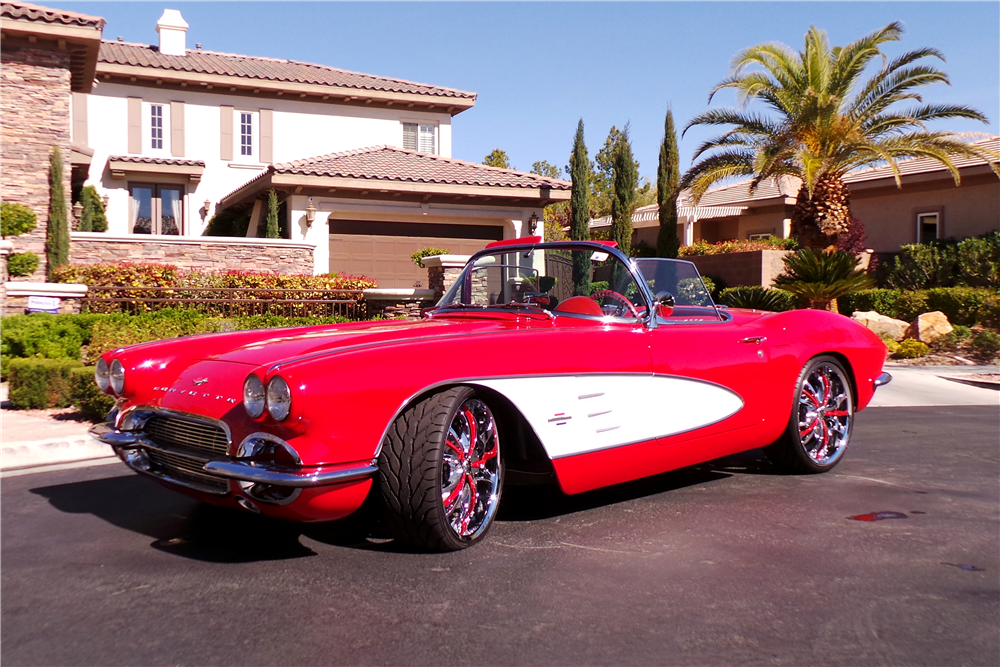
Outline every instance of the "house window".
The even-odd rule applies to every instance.
[[[434,123],[411,123],[403,122],[403,149],[412,150],[424,153],[437,154],[437,125]]]
[[[169,153],[170,145],[167,132],[170,122],[170,104],[153,102],[144,104],[143,153]]]
[[[925,243],[936,240],[940,238],[940,215],[937,211],[932,213],[922,213],[917,215],[917,243]]]
[[[748,241],[765,241],[771,238],[772,234],[770,233],[753,233],[748,235]]]
[[[180,235],[183,224],[183,207],[184,187],[179,185],[130,184],[130,233],[138,234]]]
[[[236,161],[247,162],[258,162],[260,153],[260,112],[255,110],[245,110],[236,109],[233,116],[234,124],[235,157]]]
[[[241,155],[246,156],[252,156],[254,152],[253,130],[254,126],[252,113],[248,112],[240,112],[240,141]]]

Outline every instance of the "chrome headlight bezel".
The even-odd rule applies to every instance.
[[[249,416],[253,419],[257,419],[263,415],[266,405],[266,394],[264,385],[261,379],[255,374],[251,373],[245,380],[243,387],[243,405]]]
[[[101,391],[107,393],[110,386],[110,372],[108,364],[103,357],[99,358],[95,368],[95,382]]]
[[[289,416],[291,409],[291,398],[290,389],[286,381],[279,376],[275,376],[268,382],[266,398],[267,409],[271,417],[277,421],[282,421]]]
[[[123,364],[116,358],[111,361],[109,376],[111,389],[115,394],[120,396],[123,392],[125,384],[125,370]]]

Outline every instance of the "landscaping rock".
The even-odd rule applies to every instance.
[[[912,339],[928,344],[942,335],[952,332],[953,328],[944,313],[939,310],[919,315],[908,327],[905,332],[905,338]]]
[[[874,311],[855,311],[850,317],[878,335],[886,334],[896,341],[900,341],[904,339],[905,333],[910,325],[906,321],[899,320],[886,316]]]

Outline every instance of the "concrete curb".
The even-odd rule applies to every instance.
[[[13,442],[4,442],[0,451],[0,471],[4,471],[62,463],[114,457],[111,448],[88,435],[58,438],[48,440]]]

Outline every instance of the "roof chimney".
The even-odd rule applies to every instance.
[[[157,24],[156,29],[159,34],[159,50],[161,54],[181,56],[186,55],[186,32],[189,26],[183,19],[179,10],[165,9]]]

